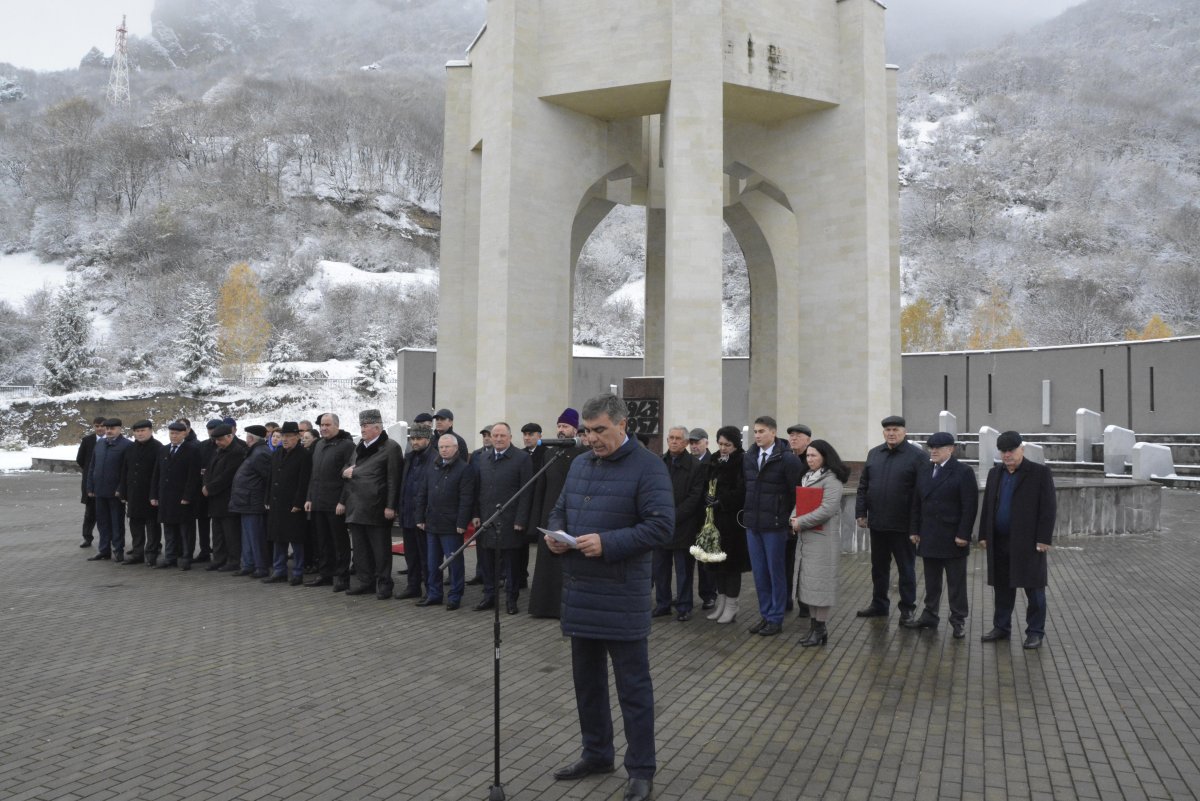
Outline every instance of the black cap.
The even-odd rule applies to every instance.
[[[540,425],[536,423],[530,422],[522,426],[521,431],[522,434],[531,433],[542,433],[542,429]]]
[[[233,431],[232,427],[223,423],[210,430],[210,437],[214,439],[229,435],[232,435]]]
[[[802,434],[811,437],[813,432],[809,426],[802,424],[795,424],[787,428],[787,434]]]
[[[222,424],[223,420],[219,418],[215,418],[207,421],[205,425],[206,429],[211,430]]]
[[[453,420],[454,416],[453,412],[446,408],[442,408],[437,411],[433,416],[434,419],[444,419]]]
[[[109,418],[104,421],[104,427],[122,427],[122,421],[118,418]]]
[[[953,435],[947,432],[936,432],[930,436],[927,442],[928,447],[935,448],[950,446],[955,445],[955,439]]]
[[[1022,445],[1023,441],[1020,433],[1011,430],[1000,433],[996,443],[998,450],[1004,452],[1014,450]]]
[[[267,431],[265,427],[261,425],[251,425],[244,428],[245,433],[264,439],[267,437]]]
[[[167,426],[168,430],[172,431],[183,432],[188,430],[186,424],[179,421],[174,421]]]
[[[433,416],[427,412],[422,412],[415,417],[413,422],[416,424],[432,422]]]
[[[281,434],[299,434],[300,430],[296,421],[285,421],[282,425],[279,430]]]
[[[902,416],[896,415],[892,415],[884,418],[881,422],[881,426],[885,428],[890,427],[897,427],[906,428],[906,421]]]
[[[137,421],[133,424],[131,428],[132,430],[145,429],[153,428],[153,424],[149,419],[145,419]]]

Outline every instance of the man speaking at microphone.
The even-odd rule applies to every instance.
[[[669,543],[674,532],[674,504],[672,486],[664,462],[626,434],[627,414],[624,402],[610,393],[589,400],[581,410],[589,452],[575,457],[549,521],[551,530],[562,530],[577,539],[574,547],[546,536],[547,547],[563,559],[562,632],[571,638],[573,675],[583,744],[581,759],[553,774],[557,780],[573,780],[614,771],[613,732],[606,660],[611,659],[628,747],[623,761],[629,778],[624,801],[649,800],[656,767],[654,733],[654,706],[647,640],[651,625],[651,552]]]

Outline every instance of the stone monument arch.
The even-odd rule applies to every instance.
[[[851,458],[878,440],[878,420],[900,408],[898,204],[894,69],[884,63],[884,6],[873,0],[531,0],[488,0],[486,24],[463,60],[447,65],[437,403],[454,408],[462,431],[500,419],[554,420],[569,398],[574,266],[589,235],[616,203],[647,207],[645,374],[664,376],[664,420],[714,429],[724,422],[721,406],[722,235],[727,223],[745,253],[751,288],[751,412],[776,415],[782,426],[801,418]]]

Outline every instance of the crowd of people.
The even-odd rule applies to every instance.
[[[468,583],[482,585],[476,611],[503,607],[517,615],[521,590],[529,588],[528,613],[556,619],[572,642],[573,670],[583,743],[582,757],[554,775],[568,781],[614,770],[607,664],[611,659],[629,746],[624,763],[630,777],[626,799],[649,799],[654,772],[653,707],[647,641],[653,617],[690,621],[696,598],[717,626],[737,620],[744,572],[754,577],[759,616],[748,632],[762,637],[780,634],[790,608],[810,622],[800,646],[825,646],[837,597],[842,498],[851,471],[833,446],[802,423],[788,427],[785,440],[772,416],[755,418],[748,448],[737,426],[720,427],[713,452],[706,430],[678,425],[666,430],[667,451],[660,457],[626,432],[626,408],[618,397],[606,394],[559,415],[550,444],[536,422],[521,426],[519,446],[508,422],[482,428],[483,446],[470,453],[449,409],[415,416],[406,448],[389,437],[378,409],[361,411],[357,442],[331,412],[306,421],[244,426],[229,418],[209,420],[203,441],[184,418],[169,423],[167,444],[154,439],[152,420],[137,420],[126,439],[121,419],[97,417],[79,446],[86,549],[100,536],[91,560],[187,571],[197,562],[230,575],[390,599],[415,599],[417,607],[461,608]],[[873,594],[857,617],[887,617],[892,562],[898,570],[900,626],[915,629],[936,629],[945,582],[953,637],[962,639],[967,616],[966,563],[979,504],[975,472],[955,458],[956,440],[945,432],[929,437],[928,452],[908,440],[903,417],[882,420],[883,443],[868,452],[857,480],[855,519],[870,532]],[[1017,588],[1027,591],[1026,648],[1039,648],[1045,634],[1047,562],[1056,513],[1051,471],[1024,458],[1021,434],[1007,431],[996,442],[1003,458],[988,474],[979,521],[979,546],[985,549],[995,604],[993,626],[981,639],[990,642],[1009,638]],[[393,540],[397,525],[404,544],[404,587],[394,587]],[[460,545],[477,529],[476,575],[468,581]],[[918,617],[915,559],[924,559],[925,606]]]

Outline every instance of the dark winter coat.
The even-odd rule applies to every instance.
[[[456,438],[458,445],[458,454],[466,461],[470,462],[470,452],[467,447],[466,441],[451,426],[447,431],[439,433],[435,429],[432,437],[430,446],[436,451],[440,437],[449,434]]]
[[[98,436],[93,432],[82,437],[75,460],[80,469],[81,479],[81,503],[87,503],[88,499],[87,490],[87,484],[91,460]]]
[[[125,451],[132,445],[132,441],[119,435],[111,441],[106,438],[98,439],[91,461],[88,473],[87,491],[100,498],[116,498],[120,482]]]
[[[532,463],[530,455],[522,449],[511,446],[502,454],[493,451],[484,455],[471,465],[479,472],[479,489],[475,516],[484,522],[532,478]],[[497,518],[477,539],[477,546],[507,549],[523,547],[528,543],[525,531],[516,531],[515,526],[528,527],[532,500],[531,489],[524,493]]]
[[[311,475],[312,454],[301,446],[297,445],[289,450],[280,447],[272,454],[270,482],[267,499],[267,535],[269,541],[277,543],[303,543],[308,529],[307,516],[303,509]]]
[[[675,526],[672,541],[666,547],[671,550],[685,550],[695,544],[696,538],[705,520],[705,502],[707,471],[693,455],[686,451],[675,458],[669,452],[663,456],[672,484],[675,507]]]
[[[638,640],[648,637],[651,623],[651,552],[668,544],[673,536],[675,507],[670,478],[661,459],[630,437],[620,448],[603,459],[590,452],[573,459],[565,485],[549,521],[549,529],[562,529],[575,536],[599,532],[603,548],[600,557],[588,557],[573,549],[562,555],[563,578],[561,627],[564,635],[593,639]]]
[[[271,473],[271,460],[272,454],[265,440],[260,440],[248,449],[234,476],[227,508],[230,513],[241,514],[266,515],[267,489]]]
[[[756,443],[746,452],[743,461],[743,473],[745,481],[745,500],[742,522],[746,529],[761,531],[781,530],[789,528],[789,519],[795,508],[796,488],[805,471],[799,459],[793,454],[787,441],[777,437],[769,458],[760,472],[758,465],[761,449]]]
[[[561,452],[535,485],[531,511],[531,526],[548,528],[550,516],[564,487],[572,460],[583,454],[591,452],[590,448],[581,445],[571,448],[563,449],[555,448],[555,452]],[[555,456],[554,452],[545,456],[547,460]],[[541,542],[541,534],[536,538]]]
[[[306,498],[312,505],[312,512],[333,512],[340,501],[345,482],[341,472],[351,463],[355,448],[355,444],[349,432],[342,430],[331,439],[320,438],[312,448],[312,472]]]
[[[397,496],[401,485],[404,458],[401,446],[389,437],[385,430],[370,447],[365,447],[361,441],[356,447],[352,462],[354,470],[350,479],[344,482],[341,502],[346,506],[346,523],[369,526],[391,526],[392,522],[387,519],[384,512]]]
[[[143,442],[133,442],[132,447],[125,450],[119,494],[126,503],[127,516],[132,519],[156,519],[158,510],[150,504],[150,499],[155,467],[164,452],[164,445],[153,437]]]
[[[1045,588],[1048,583],[1047,554],[1036,551],[1036,544],[1051,544],[1056,516],[1056,497],[1053,479],[1050,469],[1025,458],[1013,474],[1017,482],[1013,492],[1008,542],[1009,564],[1009,588]],[[987,479],[980,519],[979,539],[987,543],[988,573],[988,584],[995,587],[994,554],[997,545],[994,527],[1000,492],[1000,479],[1006,467],[1000,463],[990,470]]]
[[[234,438],[228,447],[216,449],[203,478],[203,484],[207,491],[207,506],[209,516],[213,518],[236,516],[237,512],[228,509],[235,476],[247,454],[248,448],[241,440]]]
[[[893,448],[884,443],[870,450],[859,478],[856,500],[856,518],[867,518],[868,527],[875,530],[901,532],[907,535],[915,530],[916,482],[918,472],[928,464],[928,457],[922,449],[906,439]]]
[[[419,521],[421,509],[420,498],[423,485],[428,476],[431,463],[438,459],[437,449],[428,444],[423,450],[418,451],[410,448],[405,458],[400,496],[393,506],[397,511],[402,528],[413,529]]]
[[[217,449],[215,442],[211,437],[202,441],[196,439],[199,450],[202,480],[210,465]],[[197,517],[207,518],[212,516],[209,510],[207,497],[201,494],[197,504],[196,511]]]
[[[554,460],[534,485],[529,535],[537,544],[536,562],[530,586],[528,601],[529,613],[536,617],[558,618],[561,612],[562,596],[562,559],[549,550],[538,527],[548,528],[550,516],[563,489],[572,461],[580,455],[591,451],[583,445],[570,448],[545,448],[545,460]]]
[[[713,503],[714,522],[720,533],[721,550],[728,556],[724,562],[712,563],[708,567],[723,573],[740,573],[749,570],[748,546],[745,532],[738,520],[745,502],[744,450],[739,449],[731,453],[727,461],[722,462],[718,455],[709,462],[707,479],[716,479],[716,490]]]
[[[469,527],[477,500],[478,482],[478,472],[457,453],[448,464],[443,464],[440,457],[429,464],[417,488],[415,523],[423,523],[427,533],[443,536],[456,535]]]
[[[921,469],[917,477],[916,494],[918,499],[914,533],[920,536],[917,552],[923,558],[947,559],[967,555],[970,546],[959,546],[954,543],[956,538],[970,543],[978,506],[978,486],[974,470],[960,462],[957,458],[951,457],[939,468],[937,477],[933,478],[933,467],[931,463]]]
[[[152,480],[151,499],[157,501],[159,523],[176,524],[195,518],[196,499],[200,497],[201,480],[199,447],[195,441],[185,440],[179,447],[178,452],[172,457],[170,444],[165,445],[160,453]]]

